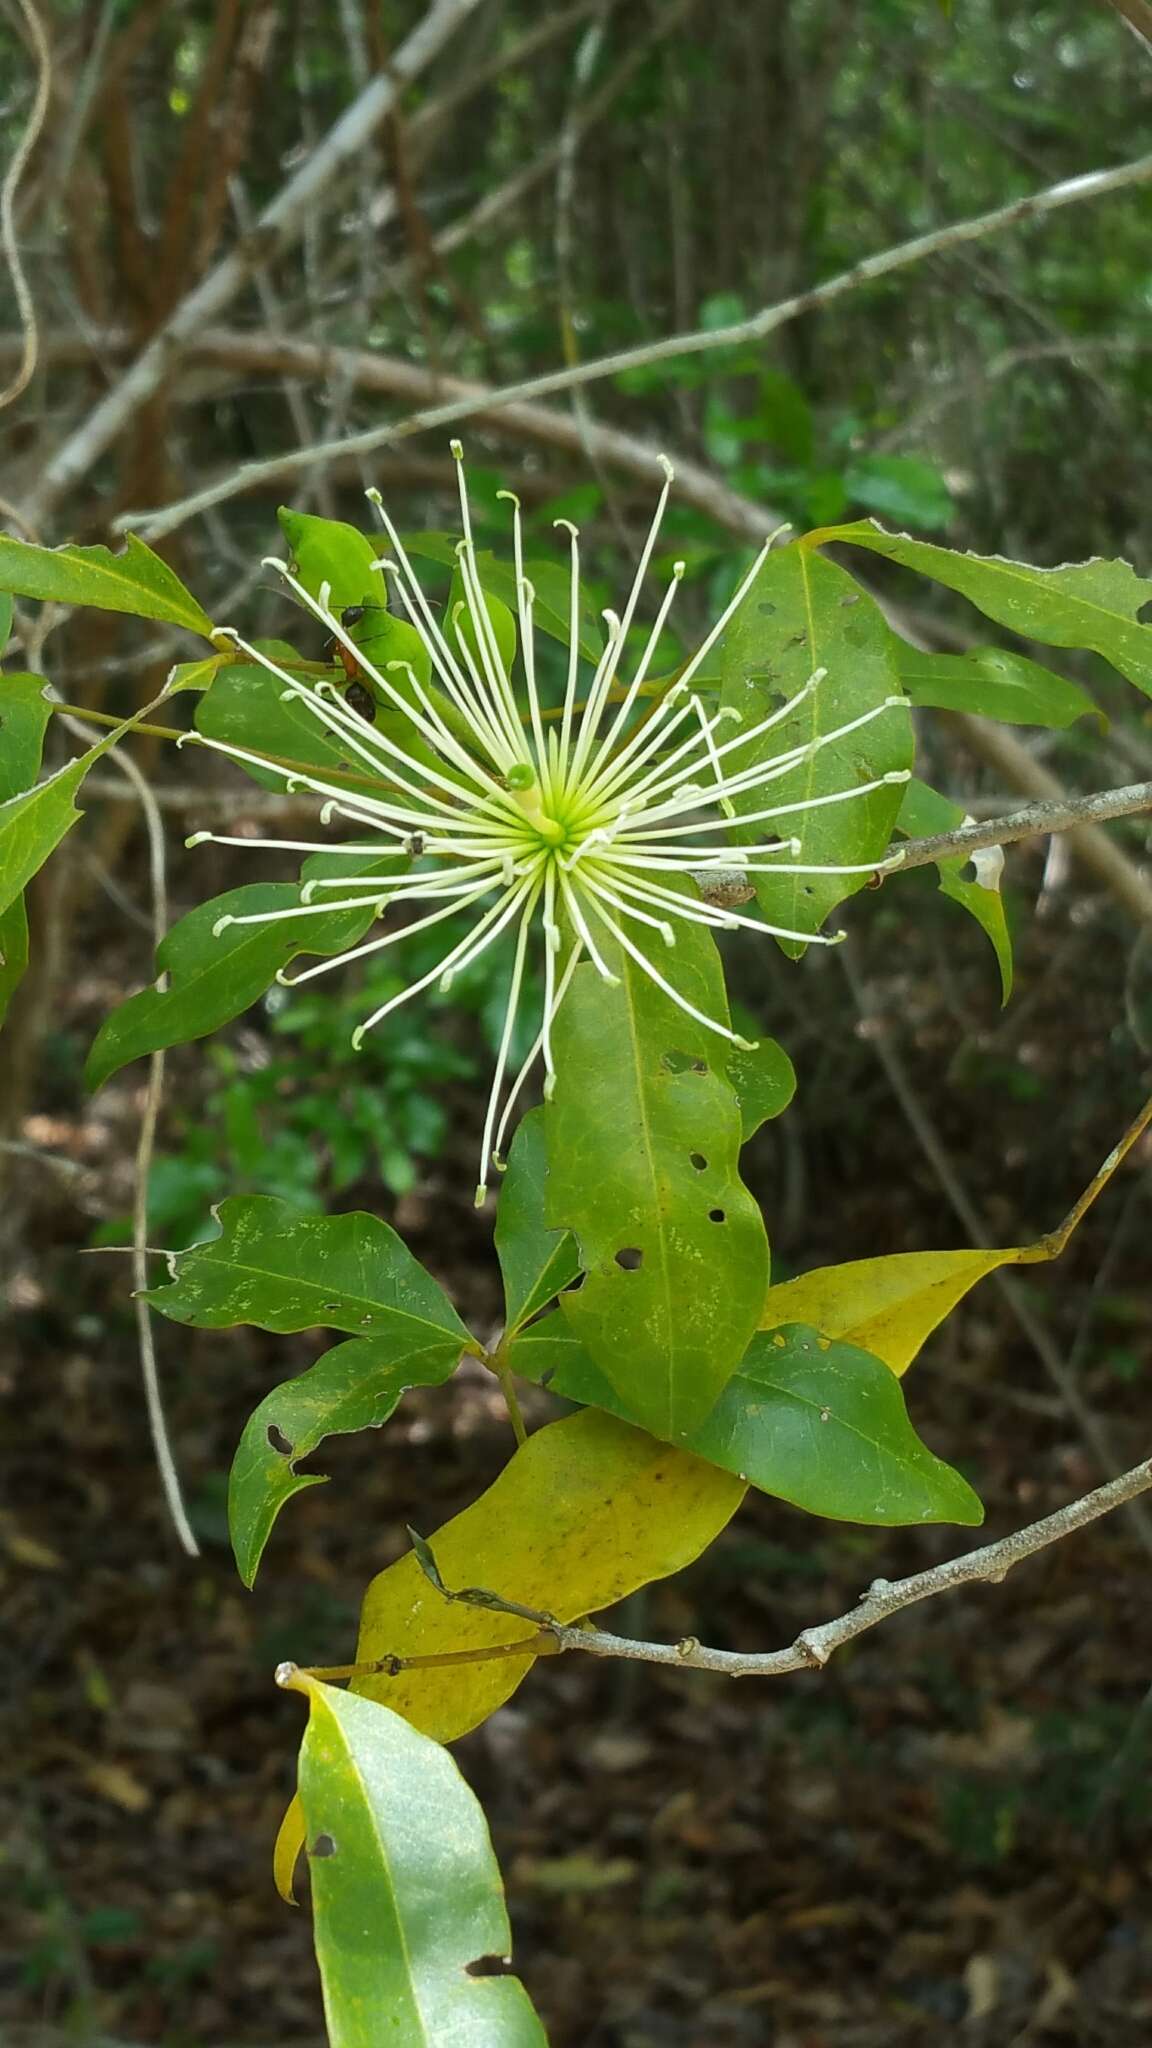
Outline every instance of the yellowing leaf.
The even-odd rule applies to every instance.
[[[442,1578],[452,1592],[475,1586],[569,1622],[608,1605],[649,1581],[676,1572],[704,1551],[732,1517],[746,1490],[738,1479],[602,1413],[589,1409],[541,1429],[521,1447],[486,1494],[428,1539]],[[503,1613],[448,1600],[430,1582],[412,1553],[377,1576],[365,1595],[356,1663],[455,1652],[531,1640],[538,1632],[534,1624]],[[521,1654],[355,1678],[352,1687],[392,1708],[424,1733],[449,1742],[480,1723],[512,1694],[535,1660],[533,1651]]]
[[[1152,1121],[1152,1102],[1147,1101],[1058,1228],[1030,1246],[897,1254],[822,1268],[769,1289],[760,1327],[773,1330],[792,1323],[807,1323],[829,1338],[845,1340],[882,1359],[895,1372],[902,1375],[931,1333],[980,1279],[1005,1265],[1045,1263],[1058,1258],[1083,1216]]]
[[[989,1251],[916,1252],[856,1261],[820,1269],[769,1289],[760,1328],[770,1329],[801,1322],[814,1327],[830,1338],[846,1341],[882,1359],[896,1374],[903,1374],[929,1336],[977,1281],[1001,1266],[1018,1262],[1029,1255],[1026,1247]]]

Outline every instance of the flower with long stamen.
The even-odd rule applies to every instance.
[[[618,980],[610,961],[624,954],[685,1012],[716,1035],[746,1047],[729,1025],[692,1005],[658,963],[675,948],[677,925],[758,931],[807,943],[832,944],[838,936],[792,931],[709,900],[694,879],[763,873],[847,874],[874,873],[876,865],[802,865],[798,839],[771,836],[756,845],[726,843],[738,798],[767,800],[739,814],[740,828],[791,819],[908,779],[904,770],[823,795],[773,805],[770,785],[827,747],[909,700],[892,695],[857,717],[764,761],[747,751],[820,687],[821,669],[782,707],[744,730],[739,712],[710,705],[693,686],[704,663],[749,591],[776,536],[771,535],[706,637],[667,689],[656,690],[649,674],[685,569],[676,562],[635,669],[625,683],[618,674],[673,483],[670,465],[623,611],[603,613],[608,631],[582,707],[578,701],[581,592],[578,529],[560,519],[570,538],[569,652],[562,701],[552,712],[543,705],[536,675],[532,584],[525,572],[519,502],[510,492],[521,676],[518,686],[505,663],[479,575],[460,448],[455,442],[463,536],[457,550],[462,597],[442,626],[422,590],[400,536],[375,490],[367,494],[381,518],[389,551],[377,564],[391,579],[427,659],[427,682],[404,660],[373,665],[334,609],[328,585],[312,595],[282,561],[268,563],[371,681],[391,716],[379,724],[362,719],[331,678],[312,682],[224,628],[367,776],[348,786],[204,736],[201,743],[317,796],[323,822],[346,819],[358,835],[352,841],[250,840],[201,832],[190,841],[333,853],[397,869],[311,878],[293,908],[220,919],[216,927],[298,920],[348,909],[415,910],[420,914],[283,980],[291,987],[398,944],[453,917],[469,923],[432,968],[376,1009],[354,1033],[354,1044],[396,1008],[437,982],[442,989],[511,930],[514,958],[483,1133],[477,1202],[484,1200],[490,1164],[499,1161],[513,1110],[534,1062],[543,1059],[545,1096],[554,1084],[553,1028],[578,963],[586,958],[607,983]],[[513,1037],[536,929],[543,952],[544,1000],[533,1047],[504,1095]]]

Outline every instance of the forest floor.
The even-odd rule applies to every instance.
[[[1146,2043],[1152,2036],[1149,1549],[1123,1514],[1041,1557],[1003,1583],[930,1604],[873,1631],[818,1673],[758,1685],[574,1658],[543,1661],[508,1705],[454,1750],[487,1811],[508,1891],[519,1968],[558,2048],[923,2048],[952,2036],[975,2048]],[[323,2028],[307,1911],[286,1908],[271,1886],[270,1847],[292,1784],[301,1705],[271,1682],[278,1660],[329,1662],[350,1654],[362,1586],[406,1547],[406,1522],[431,1532],[493,1479],[509,1450],[508,1426],[478,1366],[442,1390],[413,1393],[383,1433],[331,1440],[313,1463],[333,1480],[291,1502],[251,1595],[237,1583],[224,1528],[225,1473],[242,1423],[271,1384],[307,1364],[321,1341],[158,1327],[171,1426],[204,1550],[198,1562],[181,1557],[162,1516],[139,1384],[125,1259],[80,1255],[99,1216],[120,1205],[142,1084],[134,1069],[89,1106],[68,1073],[49,1082],[25,1138],[76,1163],[71,1179],[30,1162],[0,1383],[5,1470],[0,1498],[0,1801],[0,2041],[8,2048],[320,2048]],[[972,938],[957,982],[948,925],[941,958],[907,962],[904,988],[876,954],[877,985],[900,1022],[909,1070],[939,1113],[997,1242],[1021,1241],[1058,1221],[1139,1103],[1145,1062],[1113,1018],[1126,937],[1071,905],[1024,947],[1020,1022],[1001,1022]],[[779,1209],[789,1265],[963,1241],[932,1166],[910,1136],[838,980],[826,975],[779,1022],[802,1073],[796,1136],[767,1131],[751,1155],[758,1194]],[[866,1532],[811,1520],[754,1495],[708,1555],[690,1570],[635,1597],[607,1621],[626,1632],[765,1649],[850,1606],[872,1577],[916,1569],[968,1545],[956,1530]],[[917,1426],[979,1486],[995,1536],[1096,1484],[1100,1471],[993,1285],[986,1284],[933,1344],[908,1386]],[[1146,1176],[1134,1167],[1091,1216],[1059,1277],[1031,1275],[1030,1297],[1128,1464],[1148,1452],[1149,1331]],[[488,1225],[469,1208],[470,1169],[447,1154],[403,1203],[404,1232],[482,1335],[499,1312]],[[59,1027],[82,1047],[101,1011],[81,990]],[[195,1101],[196,1052],[173,1060],[173,1086]],[[962,1073],[952,1061],[958,1009],[972,1055]]]

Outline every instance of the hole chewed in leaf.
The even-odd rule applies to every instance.
[[[327,1833],[319,1833],[307,1851],[309,1858],[326,1859],[336,1855],[337,1846],[332,1836]]]
[[[564,1294],[571,1294],[578,1293],[583,1288],[587,1275],[582,1270],[560,1291]]]
[[[631,1271],[639,1269],[643,1262],[643,1252],[641,1248],[635,1247],[623,1247],[615,1253],[615,1262],[622,1270]]]
[[[692,1167],[698,1172],[702,1172],[706,1170],[708,1165],[708,1160],[701,1152],[692,1152],[689,1156]]]
[[[708,1072],[708,1065],[704,1059],[679,1050],[671,1050],[661,1054],[661,1064],[669,1073],[680,1074],[687,1072],[704,1073]]]
[[[273,1450],[286,1457],[292,1456],[295,1448],[294,1444],[275,1423],[269,1423],[266,1434],[268,1443]]]
[[[468,1976],[475,1978],[507,1975],[512,1973],[512,1961],[510,1956],[500,1956],[492,1954],[479,1957],[465,1966],[465,1971]]]
[[[725,1223],[726,1215],[723,1209],[717,1207],[712,1209],[708,1212],[710,1221],[717,1224]]]

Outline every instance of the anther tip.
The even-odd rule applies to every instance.
[[[556,1080],[556,1073],[549,1073],[545,1078],[542,1091],[545,1102],[550,1102],[553,1098],[555,1090]]]
[[[911,769],[906,769],[897,771],[889,771],[882,778],[886,784],[903,784],[911,780]]]
[[[275,973],[274,978],[275,983],[284,988],[290,988],[294,986],[294,980],[288,976],[283,968],[278,968]]]
[[[742,1051],[751,1052],[759,1048],[760,1041],[749,1040],[742,1036],[736,1035],[733,1041],[736,1047]]]
[[[495,493],[497,500],[504,500],[509,502],[519,511],[521,502],[519,496],[511,490],[503,488]]]
[[[357,1026],[353,1031],[351,1035],[351,1046],[354,1051],[359,1052],[362,1048],[366,1027],[362,1026]]]
[[[657,460],[664,473],[667,482],[671,484],[675,478],[675,469],[670,459],[663,453],[657,454]]]
[[[452,438],[449,444],[451,453],[453,457],[458,463],[462,461],[463,457],[463,449],[461,441],[456,438]]]
[[[886,707],[911,708],[912,700],[908,695],[899,693],[887,695],[885,702]]]
[[[568,531],[573,540],[579,539],[579,528],[570,519],[559,517],[552,522],[554,528],[563,528]]]
[[[288,563],[281,557],[262,557],[261,566],[272,570],[282,575],[287,576],[290,572]]]
[[[213,924],[212,933],[214,938],[218,937],[230,926],[236,922],[235,918],[230,915],[224,915]]]
[[[186,848],[190,850],[212,839],[212,834],[207,831],[201,831],[188,836],[184,843]]]
[[[675,581],[681,580],[686,572],[686,564],[684,560],[676,560],[673,565],[672,574]]]
[[[474,1196],[474,1207],[478,1210],[484,1207],[488,1191],[486,1182],[481,1182],[476,1185]]]
[[[370,486],[365,489],[365,494],[366,499],[378,507],[382,506],[382,497],[378,487],[374,486]]]

